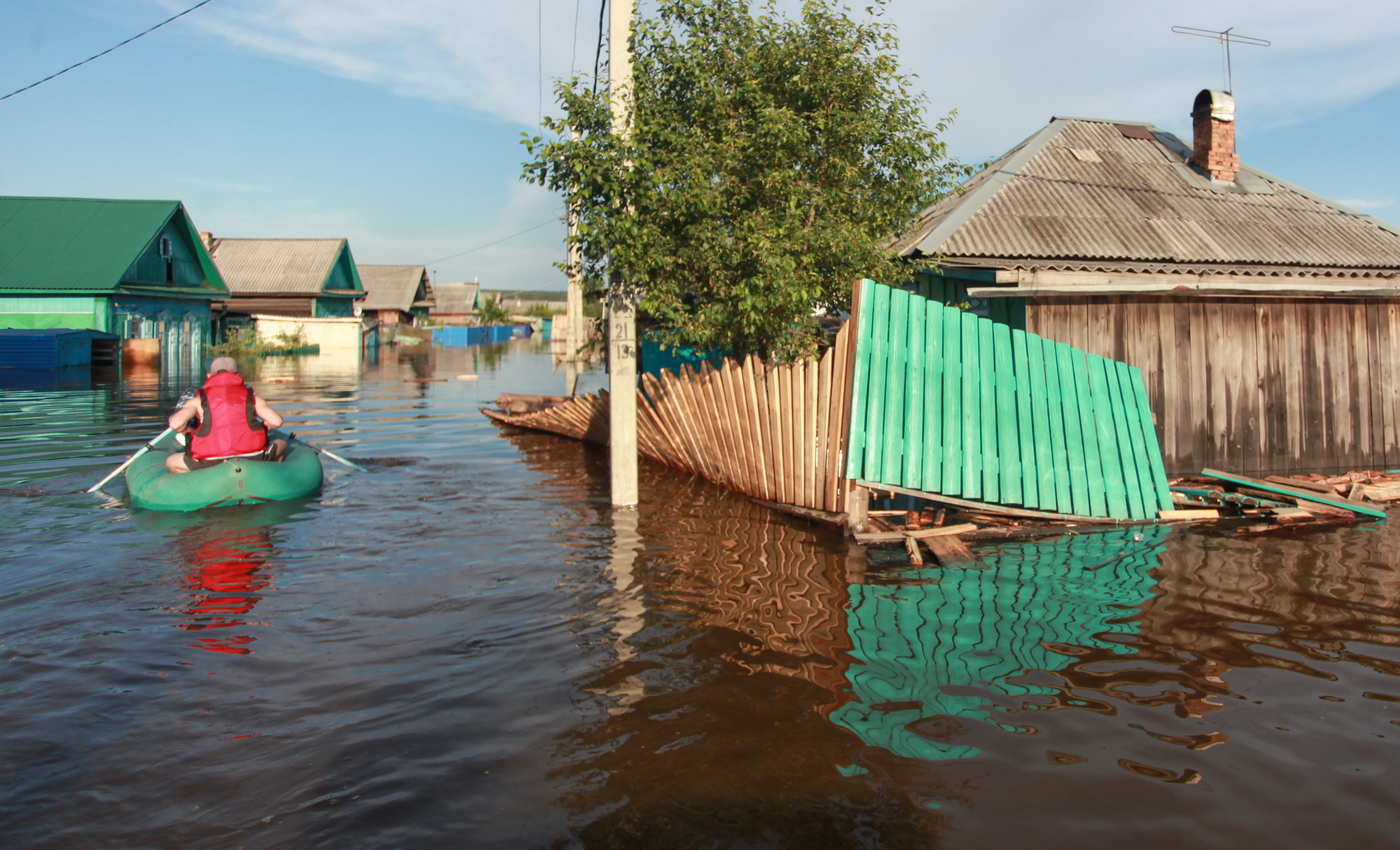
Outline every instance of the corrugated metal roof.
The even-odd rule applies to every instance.
[[[435,283],[434,288],[436,299],[436,305],[431,312],[438,314],[464,314],[475,310],[479,287],[479,283]]]
[[[425,267],[421,265],[368,265],[358,264],[357,268],[361,282],[367,294],[360,302],[361,310],[400,310],[408,313],[418,299],[418,293],[422,290],[426,298],[428,285]]]
[[[1044,268],[1049,261],[1102,261],[1078,267],[1099,269],[1113,263],[1188,264],[1235,269],[1243,265],[1290,266],[1312,269],[1400,270],[1400,229],[1244,165],[1235,184],[1216,183],[1185,165],[1186,143],[1147,124],[1136,124],[1147,138],[1129,138],[1117,123],[1057,117],[1045,128],[970,180],[962,191],[927,209],[913,233],[893,243],[898,253],[987,258],[1015,258],[1015,262]]]
[[[197,251],[203,251],[180,201],[26,197],[0,196],[0,290],[115,291],[126,272],[172,218],[178,219],[178,227],[186,232]],[[213,290],[223,291],[217,272],[212,265],[203,270]]]
[[[323,292],[338,260],[348,248],[347,239],[268,239],[216,238],[210,253],[231,293],[236,296],[263,294],[317,296]]]

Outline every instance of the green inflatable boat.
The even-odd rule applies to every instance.
[[[147,510],[192,511],[208,507],[253,504],[304,497],[317,491],[322,486],[322,466],[317,453],[306,445],[292,440],[285,458],[281,462],[241,459],[227,460],[215,466],[180,474],[166,470],[165,461],[170,452],[182,449],[172,435],[168,434],[154,443],[154,449],[138,457],[126,470],[127,485],[134,506]]]

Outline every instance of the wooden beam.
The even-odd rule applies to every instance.
[[[1200,473],[1204,476],[1267,492],[1286,495],[1299,500],[1319,503],[1337,509],[1346,510],[1380,519],[1386,519],[1386,510],[1373,508],[1336,496],[1328,496],[1315,492],[1209,469],[1205,469]]]

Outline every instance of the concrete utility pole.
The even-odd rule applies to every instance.
[[[577,237],[579,224],[577,206],[571,200],[568,211],[568,235],[570,240],[567,247],[567,297],[566,330],[567,348],[565,356],[566,380],[566,395],[572,397],[576,393],[578,377],[583,365],[583,358],[580,352],[586,341],[584,327],[582,286],[581,275],[581,247],[573,240]],[[577,130],[571,130],[571,138],[576,140],[578,136]]]
[[[637,340],[635,315],[636,301],[630,285],[615,274],[609,282],[608,309],[609,323],[610,456],[612,504],[616,507],[635,507],[639,502],[636,415]],[[625,138],[630,135],[631,78],[630,31],[635,9],[635,0],[610,0],[609,53],[609,88],[613,133]]]

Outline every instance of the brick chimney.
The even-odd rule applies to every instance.
[[[1213,179],[1233,183],[1240,166],[1235,144],[1235,105],[1231,93],[1212,90],[1202,90],[1196,97],[1192,113],[1194,133],[1194,153],[1190,160],[1191,164],[1207,172]]]
[[[199,232],[198,235],[206,250],[207,251],[212,251],[214,238],[213,237],[212,232]]]

